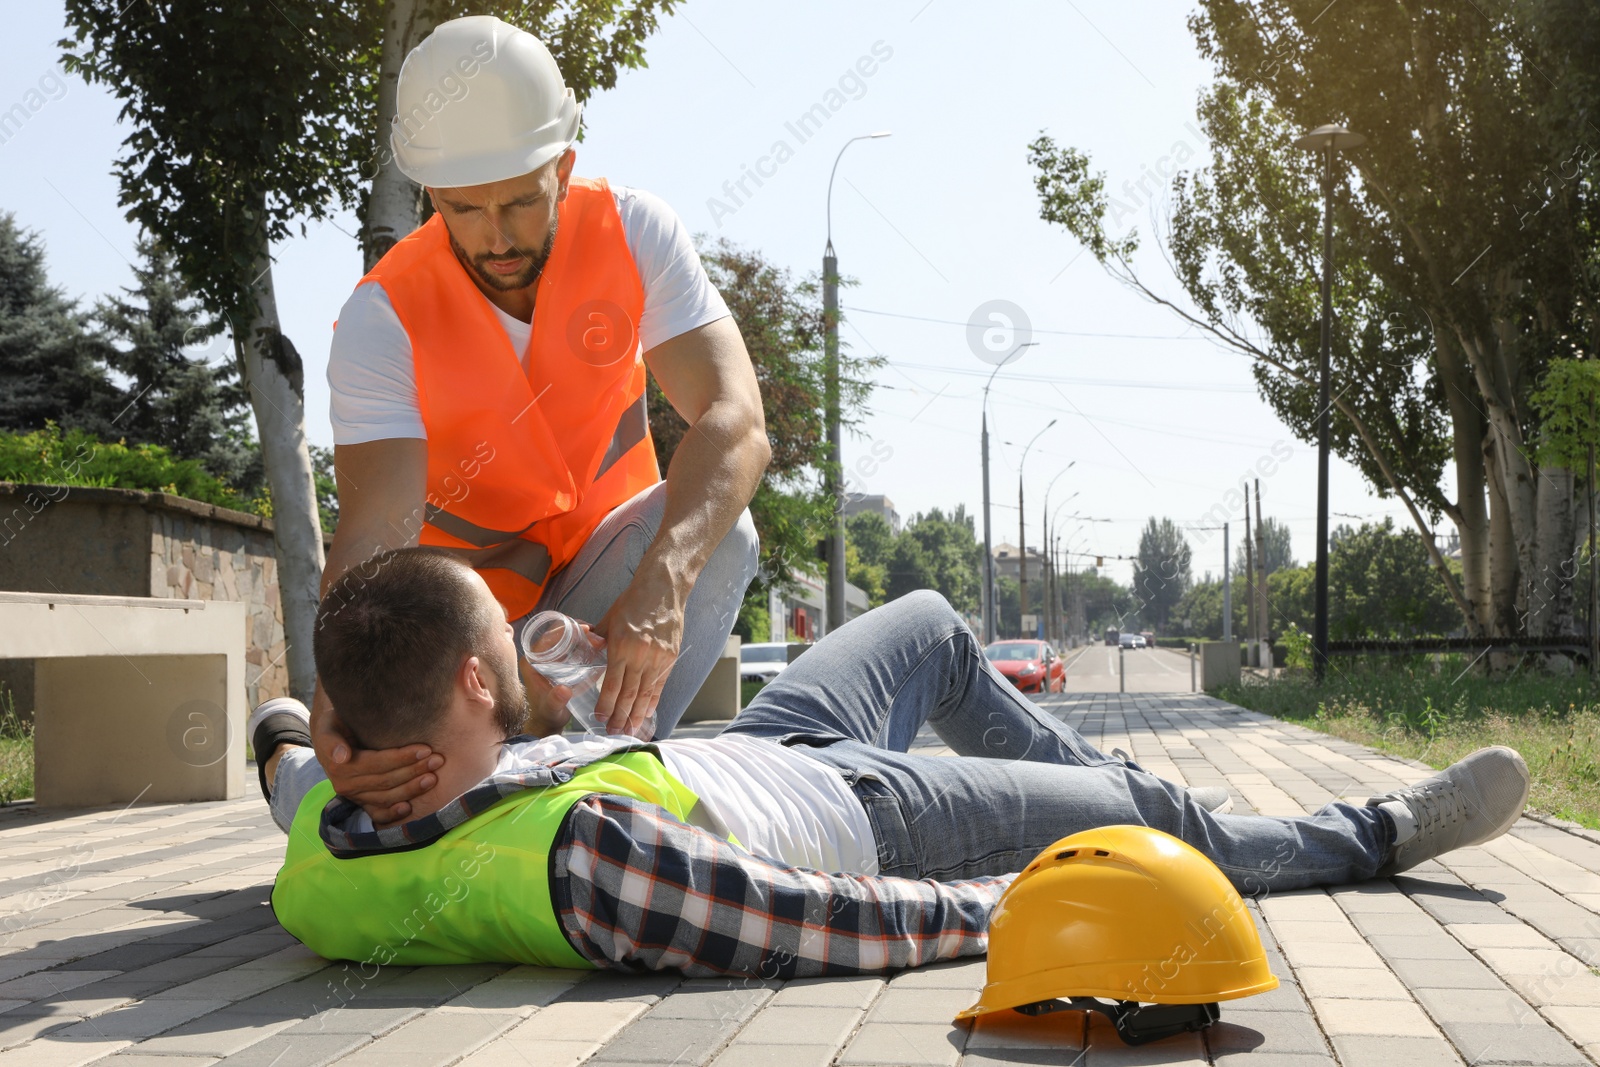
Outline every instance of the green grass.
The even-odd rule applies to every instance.
[[[758,681],[749,681],[741,680],[741,687],[740,708],[747,706],[752,698],[765,686],[765,683]]]
[[[1465,657],[1444,655],[1436,666],[1431,656],[1374,664],[1338,660],[1321,687],[1304,674],[1266,683],[1251,681],[1217,690],[1218,698],[1439,768],[1480,747],[1500,744],[1517,749],[1527,761],[1533,781],[1529,807],[1600,830],[1600,689],[1585,676],[1559,677],[1527,668],[1495,677],[1468,670]]]
[[[34,760],[33,727],[31,722],[23,723],[15,712],[14,699],[10,691],[0,687],[0,806],[21,799],[32,797],[34,792]]]

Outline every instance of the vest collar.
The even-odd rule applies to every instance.
[[[598,737],[586,736],[576,742],[560,735],[539,738],[524,735],[509,739],[503,747],[497,771],[432,814],[379,830],[370,829],[359,805],[335,795],[322,810],[318,834],[335,859],[407,851],[424,847],[503,800],[529,790],[545,788],[568,781],[580,768],[620,752],[642,750],[660,758],[656,746],[630,737],[618,736]]]

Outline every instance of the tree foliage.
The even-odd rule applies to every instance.
[[[0,212],[0,429],[19,431],[39,430],[48,422],[98,435],[110,435],[120,395],[105,367],[110,348],[90,317],[48,280],[43,243],[37,234],[21,230],[10,213]]]
[[[1267,518],[1261,522],[1261,537],[1265,551],[1265,568],[1268,573],[1295,566],[1290,531],[1287,525],[1274,518]],[[1241,541],[1235,552],[1234,565],[1234,575],[1246,575],[1246,547]],[[1256,566],[1261,568],[1261,560],[1255,560]]]
[[[1537,589],[1570,550],[1572,479],[1560,470],[1541,470],[1530,450],[1540,427],[1529,393],[1552,360],[1594,349],[1600,337],[1597,202],[1600,37],[1589,6],[1569,0],[1474,5],[1346,0],[1333,10],[1313,0],[1204,0],[1189,23],[1204,57],[1215,63],[1216,81],[1200,98],[1200,121],[1212,142],[1212,166],[1173,180],[1169,260],[1189,300],[1182,306],[1142,280],[1132,266],[1138,235],[1107,233],[1105,184],[1082,153],[1042,137],[1031,146],[1043,217],[1064,226],[1122,281],[1253,360],[1262,395],[1302,439],[1312,439],[1316,423],[1322,160],[1291,145],[1300,132],[1335,120],[1367,136],[1367,143],[1340,156],[1331,187],[1335,230],[1332,447],[1364,472],[1377,491],[1404,503],[1441,580],[1470,631],[1503,634],[1561,629],[1570,615],[1570,585],[1543,599]],[[1442,514],[1460,531],[1463,568],[1445,568],[1431,528]],[[1453,467],[1454,493],[1440,484]]]
[[[151,241],[141,241],[139,249],[143,265],[134,267],[135,287],[101,301],[94,314],[111,341],[106,357],[110,366],[126,383],[116,419],[117,435],[129,442],[159,445],[175,456],[197,460],[207,470],[241,492],[260,488],[261,481],[260,455],[248,424],[248,402],[233,359],[225,357],[221,336],[225,326],[196,304],[186,284],[173,268],[171,256]]]
[[[709,277],[726,301],[750,354],[760,386],[772,459],[750,507],[761,542],[761,568],[748,596],[764,602],[768,588],[789,584],[797,568],[817,567],[815,544],[827,535],[833,513],[832,502],[822,490],[822,474],[826,467],[826,440],[823,413],[824,382],[823,321],[820,292],[816,278],[796,279],[791,272],[768,261],[761,253],[721,240],[699,248]],[[687,427],[652,378],[649,390],[649,417],[659,465],[665,473]],[[877,361],[857,358],[841,345],[842,419],[847,427],[859,423],[872,387],[868,374]]]
[[[913,516],[893,542],[893,549],[888,562],[888,599],[892,600],[918,589],[934,589],[941,593],[957,611],[969,613],[977,611],[981,586],[982,545],[975,537],[973,517],[965,512],[965,505],[958,505],[948,516],[939,507]]]
[[[1164,630],[1168,627],[1174,607],[1180,602],[1192,579],[1190,547],[1177,525],[1169,518],[1158,519],[1152,516],[1141,533],[1137,557],[1134,562],[1133,598],[1138,604],[1138,615],[1154,627]]]
[[[286,239],[295,223],[326,217],[337,205],[354,206],[358,199],[362,153],[351,152],[352,119],[368,96],[377,5],[345,0],[241,0],[225,3],[185,0],[66,0],[66,19],[71,37],[62,41],[66,69],[108,87],[123,103],[120,120],[129,133],[113,169],[129,219],[169,250],[190,286],[210,310],[244,329],[255,315],[251,291],[262,243]]]

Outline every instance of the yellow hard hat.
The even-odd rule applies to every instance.
[[[1219,869],[1195,848],[1161,831],[1141,826],[1111,826],[1074,834],[1053,844],[1030,863],[1005,892],[991,917],[986,985],[976,1004],[960,1013],[957,1020],[1010,1008],[1033,1015],[1055,1010],[1101,1010],[1113,1019],[1124,1039],[1133,1044],[1207,1026],[1217,1018],[1216,1003],[1276,989],[1256,928],[1241,898]],[[1191,1005],[1195,1008],[1138,1008],[1140,1004]],[[1110,1006],[1089,998],[1104,998],[1117,1002]]]

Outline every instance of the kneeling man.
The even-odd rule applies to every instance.
[[[1525,764],[1508,748],[1483,749],[1419,786],[1293,818],[1227,814],[1223,791],[1187,790],[1095,748],[1021,695],[990,666],[968,627],[936,592],[912,593],[833,632],[763,690],[716,738],[641,742],[627,737],[511,738],[525,711],[512,628],[481,577],[451,554],[418,547],[379,555],[351,588],[330,590],[317,623],[316,668],[342,720],[369,749],[424,744],[446,757],[434,788],[416,799],[408,821],[376,827],[357,805],[334,796],[309,745],[305,708],[289,699],[257,708],[250,728],[274,816],[290,840],[271,900],[282,925],[320,955],[386,965],[494,961],[787,978],[881,972],[985,951],[989,914],[1012,876],[1052,842],[1078,831],[1114,824],[1146,824],[1185,840],[1211,858],[1244,895],[1382,877],[1505,832],[1522,811],[1529,787]],[[907,750],[926,723],[960,758],[910,755]]]

